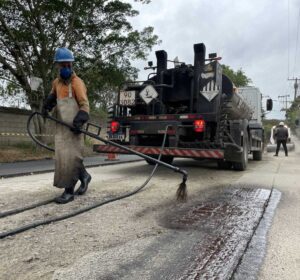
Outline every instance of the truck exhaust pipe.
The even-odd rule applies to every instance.
[[[167,70],[167,60],[168,56],[166,51],[162,50],[155,52],[157,60],[157,71],[158,77],[160,77],[162,72],[166,70]],[[159,83],[162,83],[162,81],[159,81]]]
[[[160,50],[155,52],[157,60],[157,79],[156,83],[159,85],[165,84],[164,83],[164,73],[167,69],[167,61],[168,57],[167,52],[163,50]],[[160,105],[159,107],[160,109],[158,110],[162,113],[165,113],[165,108],[162,103],[164,91],[164,87],[163,89],[162,87],[158,89]]]
[[[191,96],[191,100],[193,100],[195,96],[196,97],[200,90],[201,84],[200,85],[201,77],[201,72],[203,72],[205,61],[206,49],[205,44],[201,43],[194,45],[194,82],[193,95]]]

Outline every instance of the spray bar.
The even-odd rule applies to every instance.
[[[97,135],[86,130],[79,129],[80,132],[86,135],[110,145],[117,147],[131,153],[143,158],[144,159],[148,160],[172,170],[177,173],[181,173],[183,176],[183,183],[185,184],[187,180],[188,174],[186,170],[174,166],[144,154],[131,149],[127,147],[114,142],[103,138],[98,135]],[[28,133],[33,140],[40,145],[45,148],[53,151],[55,150],[45,145],[37,139],[36,138],[31,132],[29,128],[30,128],[30,123],[32,119],[35,115],[39,115],[44,116],[39,112],[35,112],[30,115],[27,124]],[[74,128],[74,127],[68,124],[49,115],[45,117],[66,127],[71,128],[69,129]]]

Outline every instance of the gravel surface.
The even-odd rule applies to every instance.
[[[107,205],[71,219],[51,225],[43,226],[0,241],[0,257],[1,261],[0,274],[0,279],[51,279],[54,271],[70,265],[76,260],[89,253],[105,250],[132,241],[149,236],[156,236],[167,230],[159,225],[157,221],[169,209],[179,208],[183,205],[175,201],[175,194],[177,187],[181,180],[180,176],[171,171],[161,168],[145,190],[130,198]],[[90,169],[93,178],[89,191],[86,196],[76,198],[75,202],[65,205],[52,204],[11,217],[1,219],[1,231],[23,223],[22,221],[33,221],[33,213],[37,219],[52,215],[58,215],[96,200],[132,189],[143,182],[153,168],[142,162],[115,166],[99,167]],[[1,196],[0,201],[0,210],[2,211],[50,198],[60,194],[60,191],[52,187],[53,173],[4,179],[0,181]],[[195,161],[179,162],[190,167],[190,178],[188,185],[190,198],[201,189],[207,189],[220,184],[220,179],[214,175],[219,172],[223,173],[222,182],[230,182],[234,177],[239,178],[243,173],[219,171],[214,167],[202,169],[197,167],[202,164]],[[208,192],[203,192],[203,196],[209,196]]]
[[[189,206],[202,201],[207,201],[223,193],[234,183],[242,185],[252,183],[252,188],[269,189],[272,185],[280,162],[288,159],[266,157],[262,162],[250,162],[248,171],[240,172],[217,170],[214,163],[185,160],[176,160],[175,164],[185,167],[189,172],[188,190],[190,200],[185,204],[176,202],[175,195],[177,187],[181,180],[180,175],[161,167],[145,190],[134,196],[105,206],[67,220],[36,228],[18,235],[0,240],[0,279],[165,279],[169,279],[170,272],[160,270],[163,263],[166,268],[179,253],[185,261],[177,263],[176,270],[180,272],[185,269],[181,266],[189,260],[189,251],[197,240],[204,240],[214,231],[213,227],[202,230],[192,227],[187,230],[169,226],[166,222]],[[11,217],[1,219],[0,232],[31,221],[62,214],[112,195],[120,194],[141,184],[150,173],[151,167],[142,162],[112,166],[99,167],[89,169],[93,177],[88,193],[84,196],[76,198],[74,202],[66,205],[52,204]],[[3,179],[0,181],[0,212],[17,207],[53,197],[61,193],[52,186],[53,173]],[[155,274],[154,272],[166,274]]]

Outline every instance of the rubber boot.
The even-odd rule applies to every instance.
[[[88,184],[89,184],[92,178],[90,174],[84,169],[81,173],[79,179],[81,182],[81,184],[77,191],[74,193],[77,195],[82,195],[86,192],[88,188]]]
[[[55,202],[59,204],[65,204],[70,202],[74,200],[74,187],[70,188],[65,188],[65,190],[61,196],[55,199]]]

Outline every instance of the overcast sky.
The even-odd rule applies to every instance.
[[[207,53],[216,52],[222,57],[221,63],[228,65],[235,70],[242,68],[246,74],[261,91],[265,95],[271,96],[274,100],[278,100],[278,95],[290,94],[293,99],[293,82],[287,82],[288,75],[292,77],[300,77],[300,51],[296,52],[297,32],[299,17],[300,0],[214,0],[152,0],[152,4],[144,5],[135,2],[133,6],[140,11],[140,15],[132,20],[133,26],[138,29],[147,26],[153,26],[156,33],[162,41],[160,45],[155,47],[148,59],[155,61],[155,51],[161,49],[167,50],[169,59],[178,56],[180,61],[193,64],[193,44],[202,42],[206,44]],[[275,101],[273,112],[269,114],[267,118],[283,118],[284,114],[279,110],[283,105]],[[134,65],[140,69],[146,66],[146,62],[135,62]],[[145,71],[140,71],[140,78],[146,78]],[[300,33],[298,45],[300,47]]]

